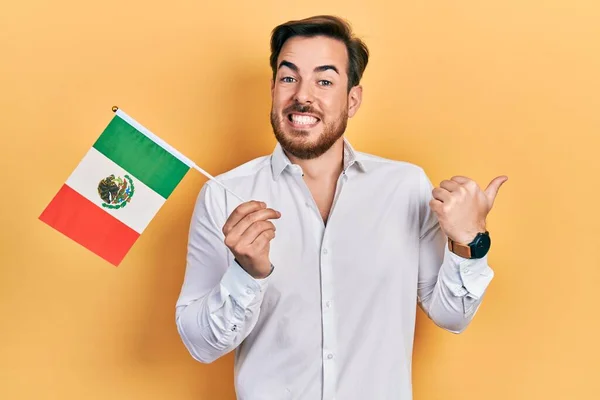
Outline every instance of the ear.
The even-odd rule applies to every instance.
[[[273,99],[273,94],[275,83],[274,84],[274,79],[272,78],[270,82],[271,82],[271,96]]]
[[[362,86],[358,85],[351,88],[348,94],[348,117],[351,118],[357,113],[362,101]]]

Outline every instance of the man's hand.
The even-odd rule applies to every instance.
[[[225,244],[230,249],[241,266],[252,276],[256,279],[262,279],[269,275],[271,271],[271,263],[269,258],[270,242],[275,236],[275,225],[267,219],[278,219],[281,215],[279,212],[266,207],[266,203],[255,201],[250,201],[241,204],[234,210],[227,220],[222,230],[225,236]]]
[[[467,177],[455,176],[450,180],[441,181],[440,187],[434,188],[432,192],[433,198],[430,202],[430,207],[437,215],[441,228],[448,237],[458,243],[467,244],[471,242],[478,233],[486,231],[486,218],[492,207],[501,185],[509,179],[505,176],[500,176],[491,181],[487,188],[483,192],[475,182]]]

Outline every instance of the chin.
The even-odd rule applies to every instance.
[[[309,130],[301,129],[291,129],[288,127],[284,127],[283,133],[288,139],[298,143],[315,143],[319,141],[319,139],[322,135],[322,130],[318,130],[313,129]]]

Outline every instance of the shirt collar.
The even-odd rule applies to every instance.
[[[281,174],[288,166],[290,167],[293,165],[278,142],[271,156],[271,166],[274,180],[277,180]],[[360,153],[356,152],[348,140],[344,136],[343,140],[344,144],[344,161],[343,172],[345,172],[355,164],[362,172],[366,172],[365,162],[361,158]]]

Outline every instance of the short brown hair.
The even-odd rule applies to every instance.
[[[289,21],[278,26],[273,29],[271,37],[271,50],[270,63],[273,74],[273,79],[275,79],[277,72],[277,67],[276,63],[282,47],[287,40],[295,36],[309,37],[324,36],[340,40],[346,45],[348,56],[348,91],[353,87],[359,84],[368,62],[369,54],[368,48],[362,40],[354,36],[349,23],[339,17],[327,15],[320,15],[298,20]]]

